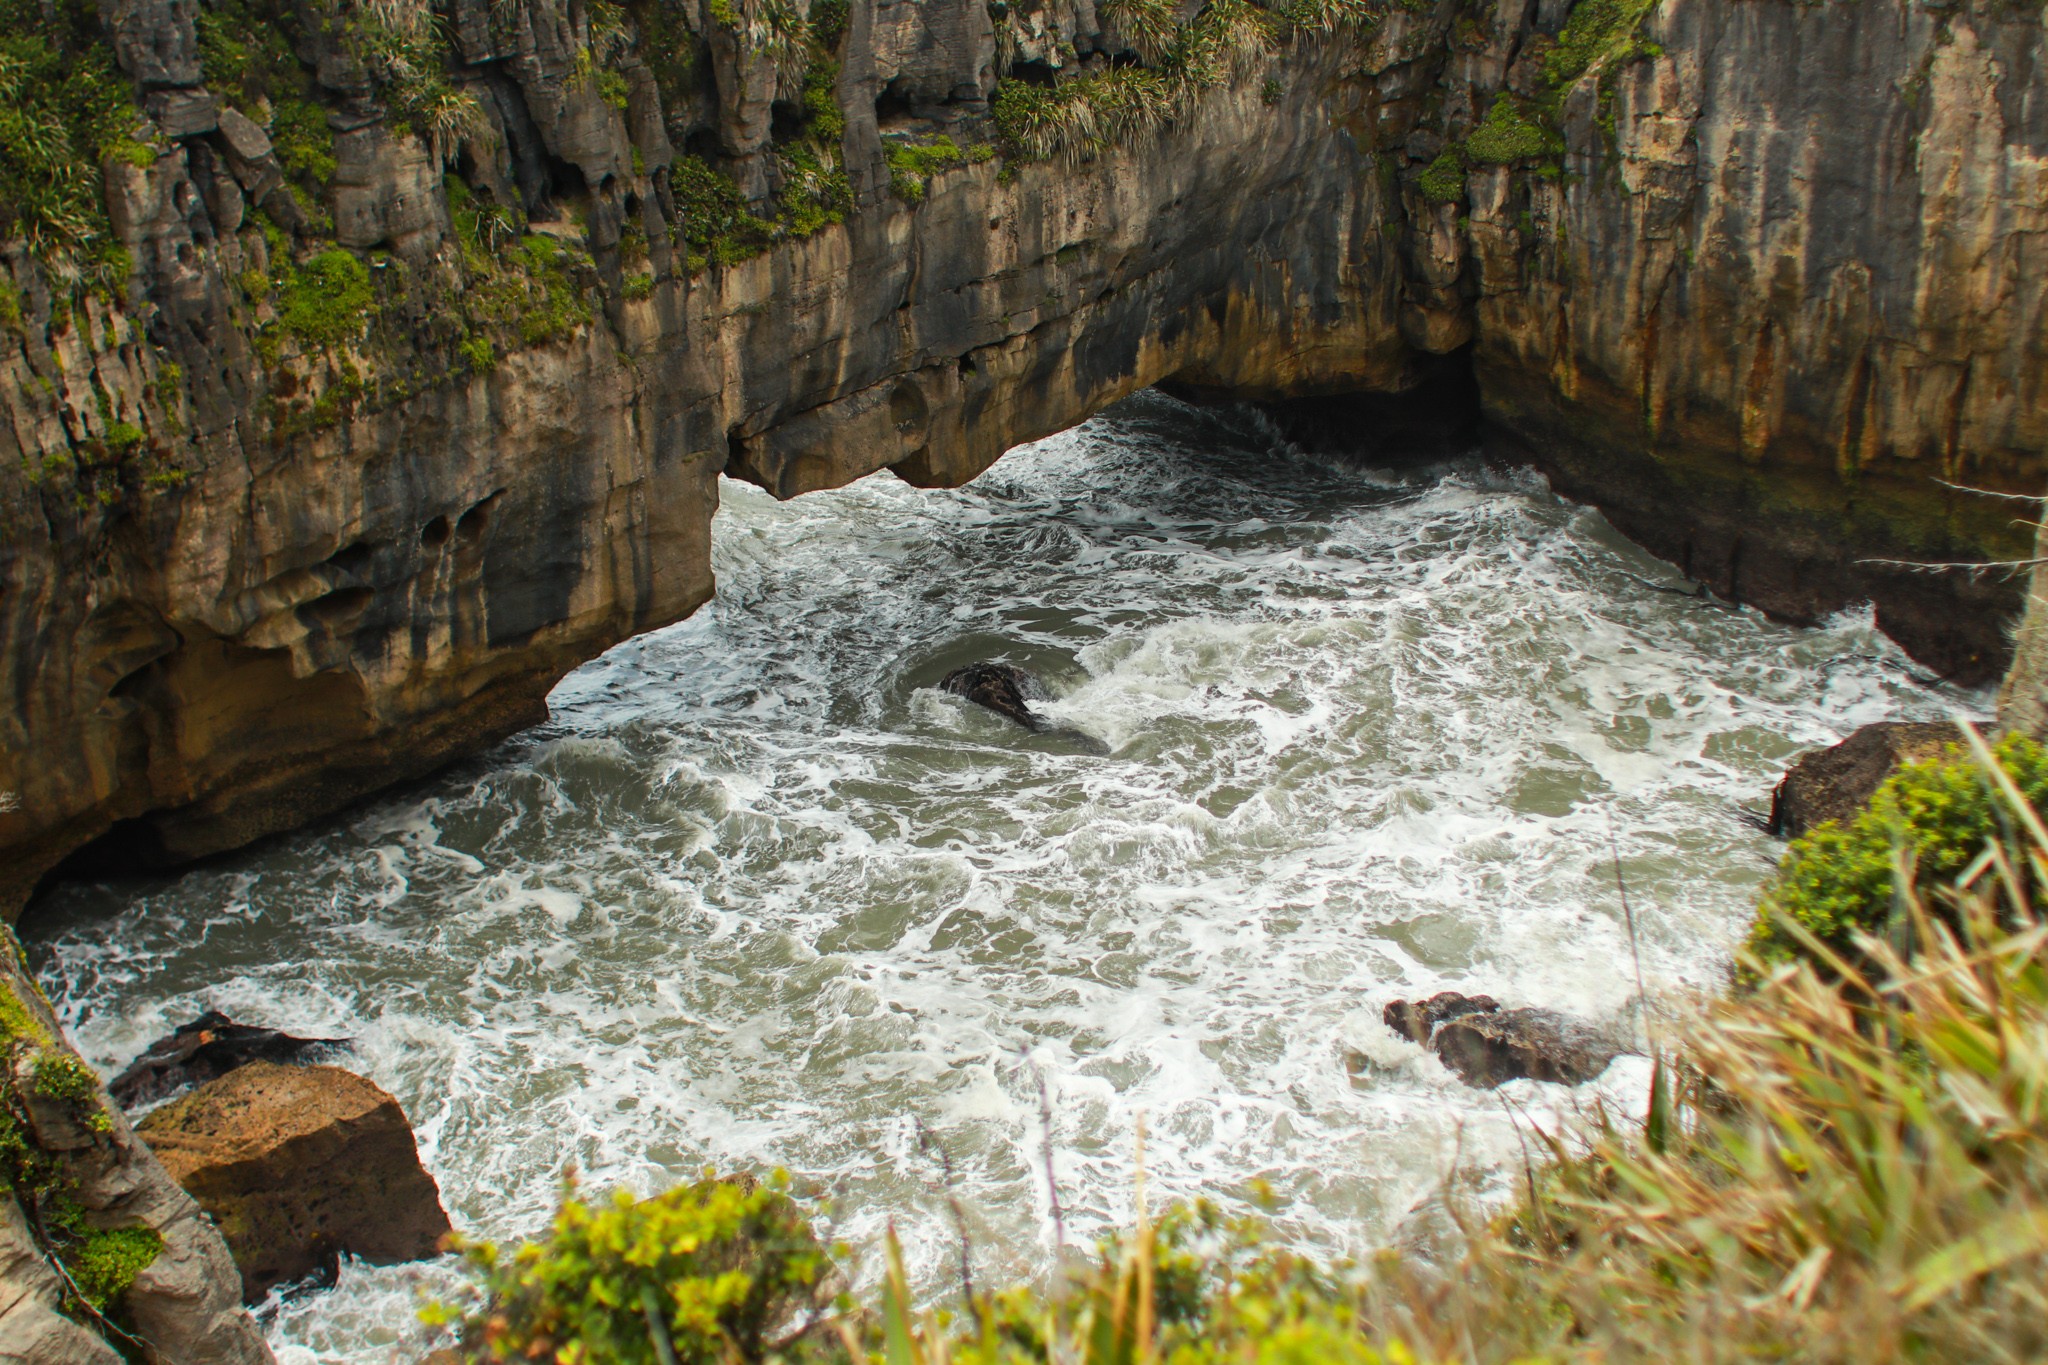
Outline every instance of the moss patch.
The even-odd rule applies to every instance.
[[[891,190],[898,198],[909,204],[920,204],[927,196],[931,177],[944,169],[964,163],[965,158],[959,146],[950,136],[942,135],[926,143],[893,142],[888,146],[886,156],[891,172]]]
[[[1504,94],[1495,100],[1484,122],[1465,140],[1464,149],[1471,161],[1482,163],[1508,164],[1554,158],[1563,151],[1563,139],[1535,118],[1512,96]]]

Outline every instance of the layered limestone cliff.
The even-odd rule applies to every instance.
[[[1495,437],[1723,595],[1798,617],[1872,599],[1886,628],[1944,674],[1981,681],[2001,668],[2016,587],[2002,576],[1917,572],[1912,563],[2024,558],[2014,506],[1958,487],[2041,492],[2043,215],[2048,132],[2039,13],[1977,0],[1187,0],[105,0],[100,9],[0,0],[12,47],[0,74],[0,257],[0,904],[10,912],[66,857],[172,863],[292,826],[535,721],[560,675],[620,639],[683,617],[711,594],[708,534],[721,472],[791,496],[888,468],[916,484],[953,484],[1138,388],[1163,381],[1258,400],[1411,392],[1476,396]],[[190,1220],[118,1121],[51,1169],[130,1171],[168,1248]]]
[[[102,156],[108,233],[95,255],[16,223],[0,429],[0,900],[15,906],[43,873],[95,838],[106,855],[175,862],[288,827],[536,720],[557,677],[615,641],[684,616],[711,593],[707,533],[721,471],[794,495],[885,469],[945,485],[1133,390],[1165,379],[1255,399],[1408,388],[1435,363],[1470,364],[1497,430],[1634,535],[1725,595],[1798,616],[1873,598],[1885,626],[1943,673],[1980,680],[2001,667],[2011,583],[1872,562],[2017,558],[2011,509],[1948,484],[2038,491],[2043,120],[2036,16],[1987,5],[1601,0],[1160,4],[777,3],[349,0],[110,0],[103,18],[51,41],[107,44],[132,125]]]

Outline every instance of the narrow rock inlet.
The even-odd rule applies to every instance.
[[[940,1131],[1008,1269],[1038,1265],[1040,1149],[1063,1150],[1077,1227],[1119,1220],[1122,1134],[1153,1114],[1161,1187],[1181,1193],[1278,1177],[1304,1240],[1351,1249],[1385,1235],[1435,1174],[1426,1140],[1375,1163],[1358,1140],[1476,1113],[1380,1009],[1453,989],[1612,1025],[1632,1007],[1601,862],[1641,879],[1654,983],[1716,982],[1772,849],[1742,821],[1795,755],[1867,724],[1977,716],[2048,729],[2048,591],[2026,592],[2048,427],[2041,380],[2048,118],[2035,13],[1919,0],[1190,0],[112,0],[0,8],[0,800],[0,908],[28,949],[0,955],[7,1200],[0,1200],[0,1342],[30,1361],[366,1359],[422,1270],[360,1268],[259,1328],[238,1304],[253,1278],[97,1082],[209,1009],[296,1035],[355,1039],[365,1106],[402,1105],[457,1224],[513,1237],[538,1223],[564,1164],[647,1187],[703,1162],[788,1165],[848,1198],[850,1233],[929,1208],[906,1132]],[[948,674],[997,659],[1047,684],[1011,724],[948,693]]]

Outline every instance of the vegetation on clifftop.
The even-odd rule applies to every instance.
[[[96,8],[87,0],[0,0],[0,239],[19,236],[41,257],[75,263],[115,276],[126,275],[127,263],[110,235],[100,165],[112,159],[147,168],[155,163],[156,150],[136,136],[143,123],[131,83],[118,71],[101,30]]]
[[[2027,796],[2047,786],[2039,747],[2012,742],[1903,773],[1878,820],[1907,821],[1932,861],[1882,888],[1904,931],[1853,939],[1860,967],[1807,937],[1808,956],[1759,970],[1754,989],[1693,1007],[1652,1034],[1661,1051],[1641,1124],[1596,1111],[1571,1132],[1529,1131],[1547,1164],[1527,1170],[1523,1194],[1503,1210],[1450,1207],[1464,1236],[1432,1258],[1388,1252],[1367,1266],[1324,1265],[1275,1245],[1258,1219],[1230,1220],[1199,1204],[1102,1244],[1095,1259],[1049,1287],[963,1295],[943,1310],[915,1311],[893,1238],[876,1291],[823,1312],[826,1258],[778,1189],[741,1194],[711,1181],[593,1213],[571,1198],[551,1235],[509,1257],[472,1246],[478,1297],[454,1318],[471,1359],[582,1362],[862,1361],[888,1365],[1283,1365],[1408,1365],[1412,1362],[2010,1361],[2041,1358],[2048,1343],[2048,931],[2034,898],[2048,868],[2048,833]],[[1824,855],[1795,849],[1790,867]]]

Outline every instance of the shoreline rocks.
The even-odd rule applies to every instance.
[[[1877,790],[1899,767],[1935,756],[1944,746],[1962,739],[1957,727],[1951,722],[1880,722],[1862,727],[1835,746],[1808,752],[1797,759],[1774,790],[1768,833],[1794,839],[1830,820],[1845,824],[1863,809]]]
[[[108,1085],[109,1094],[126,1110],[165,1099],[190,1086],[203,1084],[257,1060],[291,1066],[321,1061],[351,1045],[348,1039],[301,1038],[265,1027],[241,1024],[216,1011],[208,1011],[190,1023],[177,1027],[172,1034],[155,1041]]]
[[[450,1225],[433,1178],[421,1165],[411,1128],[397,1100],[371,1082],[337,1067],[251,1061],[150,1113],[137,1130],[172,1176],[214,1219],[240,1270],[244,1302],[258,1303],[272,1287],[333,1270],[342,1252],[382,1265],[434,1256]]]
[[[1537,1008],[1503,1009],[1492,997],[1443,992],[1422,1001],[1395,1000],[1384,1007],[1382,1019],[1390,1029],[1430,1049],[1459,1079],[1476,1088],[1493,1088],[1516,1078],[1576,1085],[1594,1079],[1628,1049],[1605,1031],[1560,1012]]]

